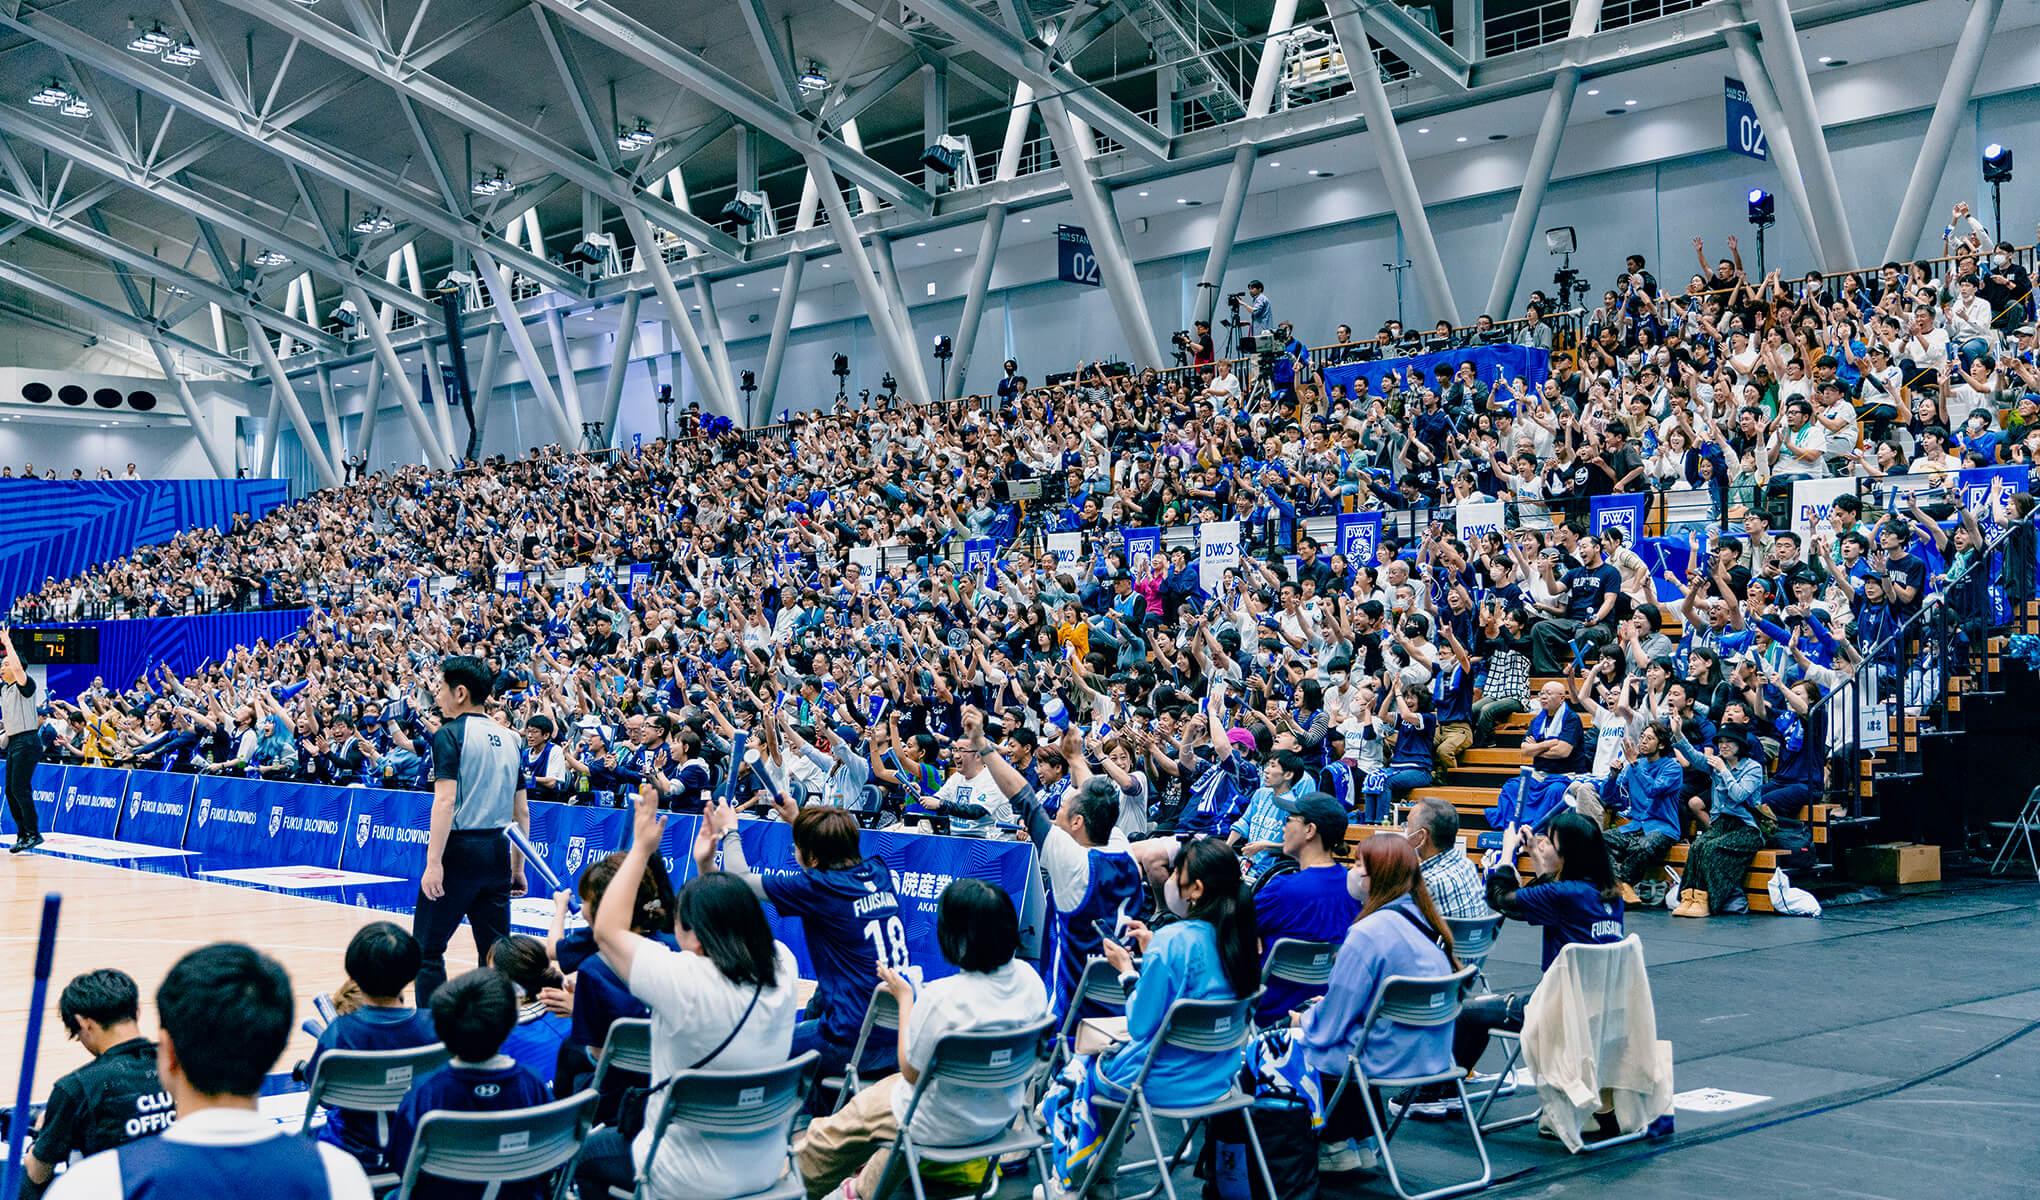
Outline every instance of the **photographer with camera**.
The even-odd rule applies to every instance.
[[[1259,339],[1273,332],[1274,324],[1271,301],[1267,298],[1262,280],[1254,279],[1249,281],[1246,291],[1232,293],[1226,299],[1234,315],[1230,323],[1238,332],[1238,351],[1243,355],[1251,354],[1259,348]]]
[[[1216,359],[1215,343],[1209,321],[1194,321],[1191,330],[1179,330],[1172,336],[1171,343],[1176,346],[1179,365],[1187,358],[1189,365],[1208,366]]]

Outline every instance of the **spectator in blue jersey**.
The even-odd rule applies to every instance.
[[[1488,879],[1488,904],[1501,915],[1543,928],[1540,970],[1548,970],[1562,948],[1569,944],[1609,944],[1623,938],[1625,906],[1613,877],[1607,845],[1596,821],[1569,810],[1552,819],[1548,835],[1537,834],[1528,825],[1514,825],[1505,830]],[[1495,1030],[1520,1030],[1531,989],[1468,999],[1453,1030],[1453,1059],[1468,1072],[1467,1087],[1500,1084],[1499,1076],[1474,1072]],[[1455,1110],[1458,1102],[1426,1097],[1408,1105],[1409,1116],[1440,1120]],[[1525,883],[1518,875],[1519,848],[1530,857],[1534,877]]]
[[[1051,1010],[1061,1019],[1089,960],[1100,953],[1107,932],[1116,932],[1149,910],[1144,870],[1118,825],[1120,792],[1108,777],[1092,776],[1082,786],[1066,792],[1060,807],[1053,815],[1043,809],[1037,794],[985,734],[983,713],[966,706],[960,716],[963,741],[977,750],[996,788],[1009,799],[1022,825],[1039,850],[1050,905],[1046,961]]]
[[[1280,798],[1275,802],[1287,815],[1282,829],[1281,856],[1253,890],[1252,898],[1260,933],[1264,966],[1277,941],[1287,938],[1322,943],[1343,941],[1360,908],[1359,902],[1347,892],[1347,871],[1334,857],[1343,851],[1348,822],[1344,808],[1326,792],[1313,792],[1292,798]],[[1324,988],[1269,978],[1256,1015],[1261,1024],[1287,1023],[1290,1014],[1324,992]]]
[[[1590,537],[1579,537],[1576,544],[1582,565],[1564,576],[1564,592],[1549,607],[1553,615],[1530,630],[1529,649],[1535,674],[1555,675],[1573,655],[1571,644],[1582,638],[1606,640],[1612,633],[1612,622],[1623,593],[1620,571],[1604,562],[1600,540]]]
[[[1664,722],[1652,721],[1624,738],[1624,762],[1615,785],[1619,794],[1608,807],[1626,818],[1627,824],[1606,832],[1618,889],[1626,904],[1642,904],[1637,885],[1652,886],[1661,900],[1663,888],[1655,886],[1669,850],[1681,837],[1681,801],[1686,783],[1680,761],[1672,754],[1673,740],[1670,728]]]
[[[1258,932],[1253,905],[1244,892],[1241,860],[1230,846],[1214,838],[1183,843],[1168,876],[1166,907],[1180,919],[1153,931],[1140,921],[1127,924],[1117,939],[1105,941],[1101,951],[1128,989],[1127,1041],[1098,1056],[1078,1056],[1071,1066],[1076,1082],[1056,1085],[1044,1102],[1055,1169],[1064,1186],[1085,1168],[1096,1170],[1093,1198],[1116,1196],[1121,1144],[1099,1145],[1096,1132],[1109,1127],[1152,1051],[1154,1060],[1144,1080],[1148,1102],[1155,1107],[1186,1107],[1211,1101],[1228,1090],[1242,1062],[1242,1050],[1210,1052],[1154,1045],[1170,1007],[1179,1000],[1235,1000],[1253,995],[1260,985]],[[1077,1141],[1083,1111],[1096,1115],[1090,1141]],[[1093,1169],[1086,1160],[1095,1154],[1100,1160]]]
[[[1388,762],[1382,788],[1371,796],[1365,817],[1368,823],[1381,823],[1389,816],[1388,801],[1403,802],[1412,790],[1432,785],[1437,771],[1435,747],[1438,726],[1430,691],[1425,684],[1405,683],[1385,689],[1381,711],[1382,719],[1390,723],[1394,737],[1394,747]]]
[[[311,1078],[322,1055],[331,1050],[368,1051],[410,1049],[439,1041],[429,1015],[404,1004],[403,993],[416,977],[422,952],[412,935],[393,922],[377,921],[363,927],[351,938],[344,960],[347,977],[362,991],[362,1006],[333,1020],[321,1033],[314,1054],[305,1069],[307,1079]],[[341,1148],[358,1160],[370,1174],[402,1169],[403,1158],[390,1158],[379,1132],[379,1114],[334,1108],[318,1131],[319,1140]]]
[[[650,863],[658,857],[665,825],[655,788],[643,787],[634,810],[633,841],[590,925],[603,959],[650,1009],[652,1074],[661,1081],[687,1070],[757,1071],[787,1062],[798,1008],[798,968],[790,948],[776,941],[757,893],[758,881],[725,871],[710,871],[688,882],[675,899],[675,931],[680,950],[631,932],[636,907],[629,902]],[[642,1169],[652,1196],[720,1200],[764,1191],[783,1175],[785,1143],[779,1130],[709,1142],[690,1127],[671,1125],[655,1147],[649,1117],[645,1129],[629,1143],[615,1129],[598,1129],[588,1135],[576,1173],[581,1197],[604,1197],[609,1186],[628,1187]],[[720,818],[712,825],[706,813],[693,845],[696,861],[712,857],[717,842],[736,845]],[[647,1114],[664,1101],[663,1089],[647,1096]],[[710,811],[726,817],[730,807],[717,803]]]
[[[841,1075],[851,1056],[882,966],[905,973],[911,964],[904,921],[890,869],[882,858],[864,853],[858,820],[846,809],[822,804],[797,810],[782,800],[776,810],[790,824],[796,870],[752,868],[746,861],[733,807],[718,801],[703,814],[704,837],[696,843],[696,865],[705,872],[714,869],[714,855],[720,850],[723,869],[745,879],[780,916],[800,920],[816,981],[816,989],[793,1036],[793,1056],[812,1049],[819,1053],[818,1078]],[[858,1069],[869,1078],[893,1070],[897,1061],[896,1032],[873,1028]],[[833,1111],[836,1096],[817,1090],[811,1101],[817,1114]]]
[[[555,1095],[571,1095],[596,1069],[611,1026],[617,1020],[645,1017],[649,1010],[599,954],[591,928],[563,933],[568,897],[561,892],[553,897],[556,904],[547,946],[564,974],[573,976],[571,988],[544,988],[539,995],[552,1012],[570,1017],[569,1029],[554,1073]],[[638,878],[629,931],[678,950],[672,927],[677,904],[660,858],[655,858]],[[584,914],[599,909],[626,855],[619,850],[586,867],[576,884]],[[626,1089],[644,1086],[650,1081],[640,1072],[615,1069],[605,1073],[597,1121],[613,1120]]]
[[[540,997],[547,989],[565,989],[565,980],[548,955],[544,942],[527,935],[513,935],[500,939],[490,950],[488,965],[506,975],[517,988],[517,1024],[503,1043],[501,1052],[529,1069],[550,1088],[572,1028],[571,1018],[551,1012]]]
[[[881,978],[897,1003],[902,1033],[901,1070],[859,1091],[842,1110],[810,1123],[798,1153],[800,1174],[810,1197],[877,1196],[890,1152],[886,1143],[897,1142],[907,1109],[941,1039],[951,1034],[991,1033],[1025,1026],[1047,1015],[1043,980],[1019,955],[1019,920],[1012,898],[996,884],[968,877],[952,880],[939,900],[936,934],[943,955],[958,971],[918,988],[898,973],[881,966]],[[915,1109],[911,1134],[919,1146],[966,1146],[990,1140],[1012,1123],[1027,1099],[1024,1086],[998,1092],[941,1081],[932,1084]],[[854,1176],[853,1191],[838,1186]]]
[[[152,1200],[217,1200],[224,1188],[249,1197],[301,1197],[310,1200],[370,1200],[372,1193],[360,1164],[340,1148],[286,1132],[256,1108],[267,1075],[293,1033],[294,1000],[288,976],[275,961],[242,944],[218,943],[189,952],[173,966],[156,994],[159,1075],[179,1117],[164,1133],[96,1154],[70,1167],[47,1191],[48,1200],[106,1200],[110,1197],[148,1197]]]
[[[517,1024],[518,1009],[515,986],[505,973],[483,967],[450,980],[435,990],[431,1003],[431,1023],[452,1056],[450,1062],[414,1082],[390,1121],[390,1155],[394,1164],[407,1162],[422,1117],[434,1112],[462,1113],[507,1111],[545,1104],[551,1098],[543,1081],[530,1068],[502,1050]],[[503,1184],[498,1191],[491,1185],[458,1182],[421,1174],[417,1194],[452,1200],[544,1200],[552,1192],[550,1175]]]
[[[1415,849],[1403,836],[1380,832],[1359,843],[1350,871],[1342,871],[1341,890],[1352,897],[1357,916],[1343,932],[1322,1003],[1291,1017],[1301,1028],[1306,1064],[1318,1072],[1323,1098],[1329,1104],[1350,1058],[1357,1055],[1370,1076],[1436,1075],[1451,1069],[1453,1044],[1450,1026],[1416,1027],[1385,1021],[1375,1023],[1365,1044],[1359,1037],[1384,982],[1391,976],[1432,977],[1448,975],[1458,968],[1451,932],[1425,888]],[[1354,1139],[1369,1136],[1362,1104],[1380,1105],[1380,1096],[1349,1090],[1326,1119],[1320,1134],[1319,1170],[1334,1172],[1354,1171],[1367,1164]]]

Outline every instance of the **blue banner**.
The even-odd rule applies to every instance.
[[[1337,516],[1335,552],[1346,557],[1349,565],[1370,564],[1374,561],[1383,526],[1383,512],[1377,512],[1343,513]]]
[[[1121,529],[1125,555],[1129,570],[1136,578],[1144,577],[1149,559],[1161,552],[1162,534],[1158,526]]]
[[[1473,362],[1481,382],[1491,385],[1499,372],[1505,380],[1521,375],[1534,393],[1549,374],[1549,352],[1538,348],[1504,344],[1497,344],[1368,362],[1339,364],[1325,368],[1322,373],[1327,392],[1335,386],[1344,386],[1350,399],[1356,379],[1367,378],[1372,396],[1382,394],[1382,378],[1391,371],[1401,377],[1414,368],[1428,387],[1434,382],[1433,367],[1443,364],[1455,370],[1464,362]]]
[[[1634,547],[1643,539],[1647,515],[1652,497],[1651,493],[1592,496],[1590,510],[1590,532],[1597,536],[1610,526],[1621,529],[1627,545]]]
[[[608,853],[623,848],[629,837],[630,812],[612,807],[539,802],[530,804],[531,839],[545,859],[550,869],[571,889],[587,867]]]
[[[996,557],[996,542],[991,538],[975,538],[965,541],[965,575],[977,574],[981,575],[985,569]]]
[[[53,828],[57,810],[58,795],[62,786],[62,768],[51,764],[37,764],[31,783],[32,799],[36,809],[38,829],[46,832]],[[16,836],[20,832],[7,805],[0,805],[0,833]]]
[[[503,584],[502,588],[504,592],[521,596],[524,591],[525,574],[520,571],[505,571],[503,578]]]
[[[430,793],[363,788],[349,790],[353,801],[342,843],[339,864],[342,869],[415,880],[421,877],[428,843],[431,800]]]
[[[119,828],[120,840],[162,847],[181,847],[184,843],[195,782],[195,776],[154,771],[133,771],[128,773],[126,805]]]
[[[200,777],[196,790],[196,812],[185,848],[261,860],[258,865],[333,867],[337,864],[355,789],[290,782],[264,782],[239,777]],[[246,808],[255,812],[253,846],[244,843],[245,823],[239,814]],[[207,817],[201,827],[198,816]]]
[[[2025,490],[2028,477],[2027,468],[2023,465],[2000,466],[1962,469],[1959,473],[1959,483],[1964,507],[1975,510],[1987,499],[1992,481],[2000,478],[2004,480],[2006,495]]]
[[[649,585],[655,573],[655,565],[648,563],[635,563],[630,565],[627,584],[627,593],[634,598],[636,590],[642,585]]]
[[[54,830],[82,836],[111,839],[117,835],[129,771],[80,765],[63,767]],[[42,784],[44,765],[38,764],[37,785]]]

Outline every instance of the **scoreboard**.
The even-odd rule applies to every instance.
[[[17,628],[10,631],[15,650],[25,665],[74,664],[95,664],[99,658],[99,630],[90,628]]]

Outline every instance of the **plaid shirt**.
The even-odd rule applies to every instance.
[[[1423,863],[1421,868],[1422,880],[1441,916],[1447,919],[1476,919],[1492,915],[1486,899],[1486,888],[1478,872],[1465,854],[1462,846],[1456,844]]]
[[[1530,661],[1522,652],[1512,649],[1496,649],[1488,656],[1482,694],[1484,699],[1518,699],[1527,702]]]

